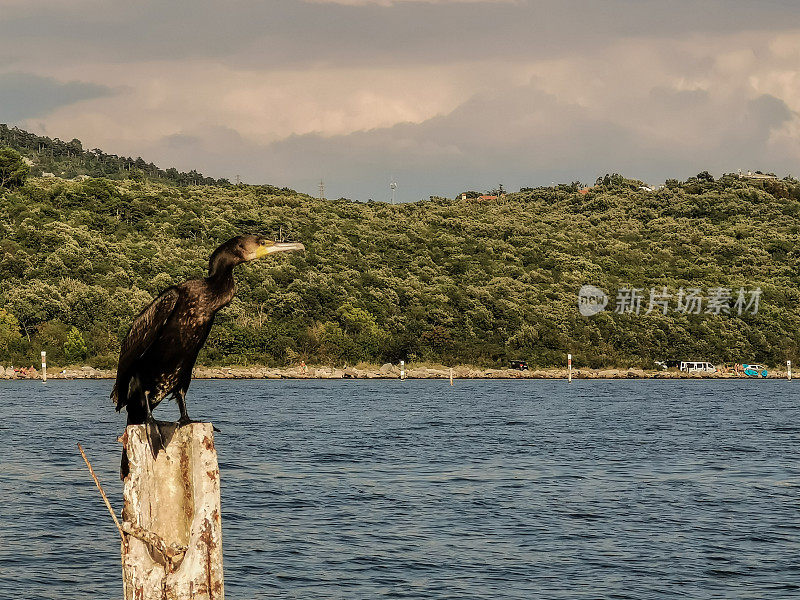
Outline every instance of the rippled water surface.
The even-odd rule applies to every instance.
[[[214,420],[221,472],[226,595],[229,599],[418,598],[430,599],[637,598],[800,598],[800,386],[784,381],[554,381],[428,381],[311,381],[195,381],[188,397],[192,417]],[[117,510],[121,507],[118,436],[125,422],[109,405],[110,381],[0,382],[0,599],[121,599],[118,535],[75,446],[82,442]],[[159,419],[177,419],[177,407],[170,402],[155,411]]]

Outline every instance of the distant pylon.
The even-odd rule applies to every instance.
[[[324,182],[321,178],[319,185],[319,200],[325,200]]]

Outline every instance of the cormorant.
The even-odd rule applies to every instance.
[[[272,253],[304,250],[303,244],[295,242],[279,243],[260,236],[244,235],[233,238],[220,246],[210,256],[208,277],[189,281],[167,288],[137,316],[121,346],[116,382],[111,394],[118,412],[125,406],[127,411],[127,424],[146,424],[154,455],[161,445],[160,434],[151,412],[163,399],[171,394],[177,401],[180,412],[179,425],[191,422],[187,412],[185,396],[190,383],[193,369],[199,352],[206,340],[217,312],[230,303],[235,293],[233,268],[239,264],[267,256]],[[123,474],[127,464],[123,456]]]

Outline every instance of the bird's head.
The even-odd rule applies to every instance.
[[[283,252],[301,251],[305,250],[304,244],[297,242],[277,242],[266,237],[255,235],[242,235],[229,240],[216,249],[210,258],[209,270],[212,274],[225,264],[232,266],[261,258],[274,253]]]
[[[238,240],[236,247],[245,262],[261,258],[274,253],[282,252],[305,251],[304,244],[297,242],[277,242],[262,236],[250,235],[245,235],[234,239]]]

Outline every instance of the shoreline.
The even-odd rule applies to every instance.
[[[380,367],[359,368],[355,367],[342,368],[327,366],[317,366],[278,368],[270,368],[262,366],[244,367],[237,366],[223,367],[195,367],[192,379],[400,379],[400,368],[395,365],[386,364]],[[636,369],[582,369],[573,369],[573,379],[761,379],[727,373],[689,373],[673,370],[663,371]],[[511,369],[482,369],[465,366],[452,367],[452,379],[568,379],[567,368],[534,369],[522,371]],[[117,371],[84,367],[55,370],[48,369],[47,379],[71,380],[78,379],[115,379]],[[424,366],[416,367],[412,365],[405,369],[405,379],[450,379],[450,368],[441,366],[431,367]],[[25,377],[15,373],[9,374],[10,369],[0,366],[0,380],[32,380],[41,378],[40,372],[35,370]],[[768,379],[786,379],[786,370],[769,371]]]

